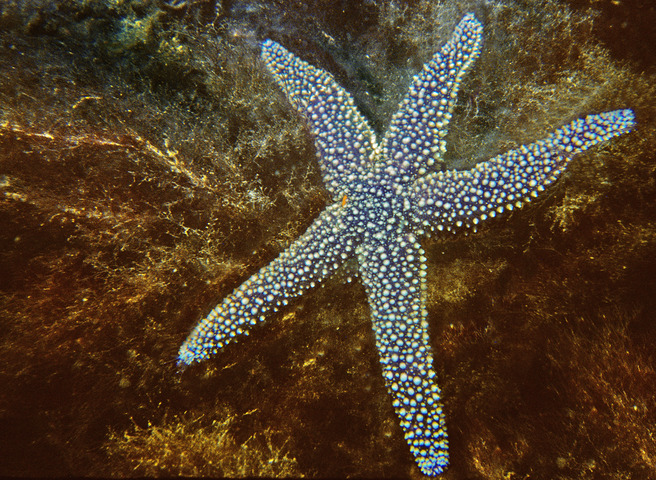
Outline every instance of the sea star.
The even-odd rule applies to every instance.
[[[558,178],[574,155],[610,138],[629,131],[635,123],[632,110],[619,110],[587,116],[555,131],[545,139],[504,153],[465,171],[430,172],[426,171],[445,151],[445,135],[461,80],[478,55],[482,44],[482,24],[471,14],[467,14],[456,28],[451,38],[414,79],[380,144],[348,94],[331,75],[304,62],[270,39],[262,43],[261,57],[294,108],[304,117],[313,134],[324,181],[335,202],[327,207],[302,236],[270,264],[248,279],[198,323],[179,350],[178,364],[182,367],[208,358],[252,326],[319,283],[355,254],[358,260],[360,276],[366,288],[384,380],[407,441],[421,471],[428,476],[442,473],[448,464],[448,444],[444,415],[429,342],[426,303],[426,258],[418,240],[428,230],[460,231],[530,200]]]

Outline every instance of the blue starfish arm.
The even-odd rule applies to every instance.
[[[427,314],[425,306],[425,260],[424,253],[414,234],[392,234],[392,238],[381,240],[371,239],[357,248],[361,277],[368,294],[377,346],[385,382],[407,441],[419,467],[425,475],[438,475],[446,469],[449,459],[445,418],[433,367],[433,360],[428,333]]]
[[[325,186],[333,195],[336,200],[346,194],[351,193],[351,186],[359,172],[365,170],[374,152],[378,149],[375,135],[364,118],[357,109],[350,94],[337,84],[333,77],[328,73],[311,65],[295,56],[274,41],[267,40],[262,43],[261,56],[265,64],[292,105],[307,121],[314,136],[318,159],[321,167]]]
[[[219,304],[201,321],[197,324],[180,348],[178,354],[178,366],[183,367],[208,358],[241,334],[248,334],[249,328],[317,284],[331,274],[353,254],[355,246],[354,234],[349,232],[343,220],[343,207],[339,203],[326,208],[303,235],[271,263],[252,276]]]
[[[626,109],[601,113],[576,120],[554,132],[545,139],[507,152],[477,165],[472,170],[439,172],[430,174],[416,181],[410,195],[413,222],[421,229],[428,227],[433,230],[455,232],[464,227],[471,227],[506,210],[511,210],[534,198],[550,184],[556,180],[565,169],[572,157],[601,142],[630,131],[635,123],[633,111]]]
[[[425,64],[422,71],[414,77],[407,94],[400,104],[400,108],[392,118],[390,126],[382,142],[385,160],[380,168],[401,183],[407,183],[426,173],[426,167],[433,165],[435,159],[439,159],[446,150],[445,136],[462,78],[480,54],[482,44],[483,26],[472,14],[467,14],[459,23],[451,38],[431,60]]]

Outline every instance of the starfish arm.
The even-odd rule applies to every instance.
[[[357,248],[360,265],[360,274],[367,291],[372,315],[377,347],[387,389],[393,398],[393,405],[412,453],[421,471],[426,475],[437,475],[443,472],[448,464],[448,443],[443,409],[440,398],[440,390],[437,385],[429,339],[425,305],[425,260],[422,249],[413,234],[405,234],[388,241],[366,243]]]
[[[350,192],[349,185],[364,171],[373,154],[378,149],[374,133],[357,109],[350,94],[337,84],[330,74],[298,58],[274,41],[267,40],[262,43],[261,57],[294,108],[306,119],[313,134],[325,185],[335,198]]]
[[[467,14],[460,22],[449,41],[434,56],[432,60],[425,64],[422,71],[414,77],[407,94],[400,104],[400,108],[394,116],[382,143],[386,160],[382,168],[400,183],[407,183],[426,173],[425,167],[433,165],[435,158],[439,159],[446,150],[445,137],[461,80],[480,53],[482,44],[483,27],[473,14]]]
[[[292,299],[301,295],[331,274],[346,260],[352,255],[355,247],[354,238],[347,230],[342,218],[343,207],[339,204],[334,204],[326,209],[314,222],[303,235],[271,263],[252,276],[219,304],[202,320],[197,324],[178,351],[178,365],[182,367],[207,359],[239,335],[248,333],[250,327],[265,319],[267,315],[278,310]]]
[[[572,157],[601,142],[630,131],[635,124],[633,111],[627,109],[601,113],[577,120],[557,130],[545,139],[502,154],[486,162],[479,163],[472,170],[439,172],[433,173],[416,181],[411,192],[409,202],[411,206],[413,221],[421,231],[426,227],[440,231],[444,230],[456,232],[463,227],[471,227],[506,210],[511,210],[536,197],[564,171]]]

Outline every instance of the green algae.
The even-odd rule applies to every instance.
[[[295,460],[282,453],[272,433],[268,430],[253,435],[241,444],[237,443],[231,429],[234,422],[234,416],[227,413],[223,416],[216,412],[217,419],[213,420],[210,425],[203,425],[203,418],[173,418],[170,422],[164,418],[158,426],[148,425],[145,429],[135,425],[132,430],[119,435],[114,433],[110,434],[106,448],[110,459],[116,459],[116,465],[124,465],[124,470],[113,471],[114,476],[159,476],[163,475],[205,477],[301,477]]]
[[[553,1],[480,4],[472,2],[372,2],[342,11],[331,2],[268,2],[252,7],[194,4],[175,10],[153,2],[8,2],[2,9],[0,165],[0,431],[0,475],[169,475],[418,476],[382,383],[363,287],[332,280],[212,360],[178,375],[174,365],[176,351],[193,324],[221,298],[295,239],[326,202],[309,135],[257,60],[256,40],[271,36],[337,76],[378,128],[385,126],[412,74],[439,48],[463,12],[474,10],[485,26],[485,48],[462,88],[448,140],[447,165],[465,166],[541,136],[550,130],[587,113],[629,106],[637,112],[637,131],[578,157],[558,184],[537,201],[484,227],[479,234],[430,240],[426,245],[429,262],[429,317],[439,379],[445,399],[453,463],[444,478],[646,478],[654,475],[654,340],[656,224],[654,72],[596,35],[612,20],[585,9],[572,10]]]

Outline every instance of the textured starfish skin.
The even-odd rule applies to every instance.
[[[429,231],[461,231],[531,200],[560,176],[573,156],[598,143],[629,131],[635,123],[632,110],[620,110],[587,116],[557,130],[543,140],[512,150],[465,171],[428,172],[428,168],[445,152],[445,135],[462,77],[480,53],[483,27],[471,13],[462,18],[452,37],[414,79],[380,144],[354,104],[352,97],[336,83],[331,75],[302,61],[270,39],[262,43],[262,59],[293,106],[303,116],[313,134],[325,185],[334,198],[306,232],[276,259],[247,280],[200,321],[180,348],[178,362],[181,367],[206,359],[254,325],[325,279],[349,258],[357,256],[361,280],[366,288],[383,376],[406,439],[421,471],[428,476],[442,473],[448,464],[448,444],[444,414],[434,369],[426,318],[426,259],[417,238]]]

